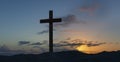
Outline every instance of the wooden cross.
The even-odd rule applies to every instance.
[[[40,20],[40,23],[49,23],[49,52],[52,53],[53,53],[53,22],[61,22],[62,19],[60,18],[54,18],[53,20],[53,11],[51,9],[49,12],[49,19],[44,19]]]

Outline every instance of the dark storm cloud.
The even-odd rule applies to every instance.
[[[26,45],[30,44],[30,41],[19,41],[18,44],[21,45]]]

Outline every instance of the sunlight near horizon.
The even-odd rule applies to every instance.
[[[77,47],[76,50],[84,53],[91,54],[95,54],[100,52],[96,51],[95,52],[95,48],[94,50],[90,50],[90,49],[91,48],[86,45],[81,45]]]

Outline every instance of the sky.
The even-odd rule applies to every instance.
[[[53,10],[54,16],[54,18],[62,18],[62,22],[56,23],[54,23],[54,51],[71,50],[76,50],[88,53],[95,53],[103,51],[115,51],[120,50],[120,27],[119,29],[120,23],[120,17],[119,19],[120,13],[120,7],[119,0],[0,0],[0,54],[5,54],[7,55],[11,54],[26,53],[40,53],[47,52],[48,50],[49,34],[48,31],[48,24],[40,24],[40,19],[47,19],[49,16],[49,10]]]

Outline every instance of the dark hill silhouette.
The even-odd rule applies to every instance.
[[[76,51],[64,51],[60,52],[56,52],[52,54],[48,53],[38,54],[22,54],[11,56],[0,56],[0,62],[120,62],[120,51],[112,52],[104,52],[97,54],[86,54]]]

